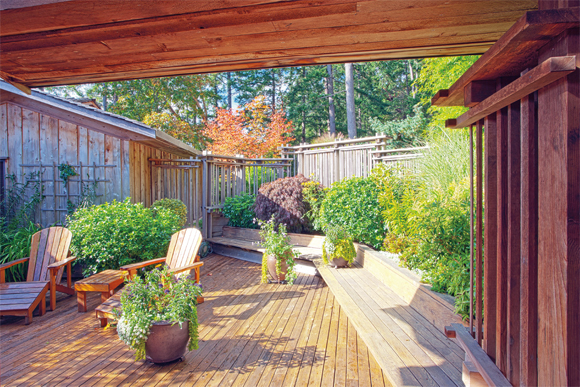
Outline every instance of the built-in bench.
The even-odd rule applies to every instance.
[[[321,258],[323,237],[289,233],[290,241],[302,253],[298,265],[311,265],[321,275],[365,343],[393,385],[438,385],[445,386],[462,385],[462,367],[465,354],[461,347],[444,334],[445,325],[461,322],[461,318],[453,312],[453,298],[431,291],[429,286],[422,283],[416,274],[397,266],[396,262],[363,245],[356,245],[357,258],[352,268],[337,269],[324,265]],[[219,254],[260,263],[264,251],[259,242],[259,230],[223,227],[222,236],[209,239],[215,252]]]

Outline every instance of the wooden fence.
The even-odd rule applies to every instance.
[[[355,177],[367,177],[374,167],[381,163],[385,163],[389,165],[402,167],[413,171],[416,164],[416,159],[422,156],[422,151],[427,147],[415,148],[409,148],[389,150],[385,149],[385,141],[388,137],[384,135],[346,140],[339,140],[332,142],[311,145],[303,144],[298,146],[281,148],[283,157],[288,156],[292,161],[294,174],[302,174],[307,177],[312,177],[326,187],[345,178]]]

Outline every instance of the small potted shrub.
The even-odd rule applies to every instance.
[[[328,226],[326,230],[326,235],[323,243],[322,256],[324,264],[331,264],[337,268],[350,266],[356,256],[356,251],[354,246],[352,237],[347,233],[345,229],[339,226]]]
[[[117,325],[117,332],[122,341],[136,351],[136,360],[147,359],[155,363],[167,363],[178,359],[182,357],[186,349],[193,350],[198,348],[197,297],[202,295],[201,286],[185,276],[177,278],[172,275],[168,268],[157,267],[149,272],[142,272],[143,278],[137,275],[127,282],[126,290],[121,294],[122,314]]]
[[[265,251],[262,260],[262,283],[273,282],[280,283],[285,282],[289,284],[293,283],[296,277],[296,273],[294,269],[295,263],[294,258],[299,256],[299,252],[293,250],[293,245],[290,244],[285,224],[279,224],[276,230],[276,225],[273,217],[267,222],[259,222],[261,229],[260,234]],[[271,282],[268,278],[268,273],[272,279]]]

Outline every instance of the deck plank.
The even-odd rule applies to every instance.
[[[198,309],[200,328],[200,349],[186,354],[183,361],[161,366],[142,361],[135,362],[133,352],[119,340],[114,328],[102,329],[92,310],[100,303],[100,294],[87,294],[89,313],[77,313],[76,297],[59,295],[56,310],[35,318],[31,325],[24,326],[20,317],[4,317],[0,319],[2,334],[0,339],[1,355],[0,383],[4,386],[24,385],[95,386],[142,385],[146,386],[191,385],[215,386],[242,385],[279,386],[287,383],[299,386],[334,385],[334,369],[343,370],[346,382],[349,361],[355,362],[357,369],[356,377],[350,372],[352,382],[358,381],[358,386],[383,384],[383,374],[364,344],[349,327],[349,321],[330,289],[319,277],[300,274],[295,286],[260,284],[260,266],[249,262],[213,255],[204,260],[205,264],[202,273],[205,301]],[[336,356],[337,346],[344,355]]]

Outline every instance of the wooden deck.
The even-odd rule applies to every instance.
[[[21,317],[7,317],[0,319],[0,383],[4,386],[30,385],[113,386],[121,385],[168,386],[307,386],[380,386],[389,385],[380,368],[322,279],[314,276],[300,275],[295,286],[259,284],[260,268],[257,264],[215,255],[206,258],[201,278],[205,289],[205,303],[199,306],[200,336],[200,349],[187,353],[183,361],[160,367],[144,361],[135,362],[131,351],[117,337],[115,329],[99,328],[99,320],[95,318],[94,309],[100,302],[100,294],[89,294],[87,298],[89,313],[77,313],[76,297],[61,297],[55,310],[35,319],[31,325],[25,326]]]

